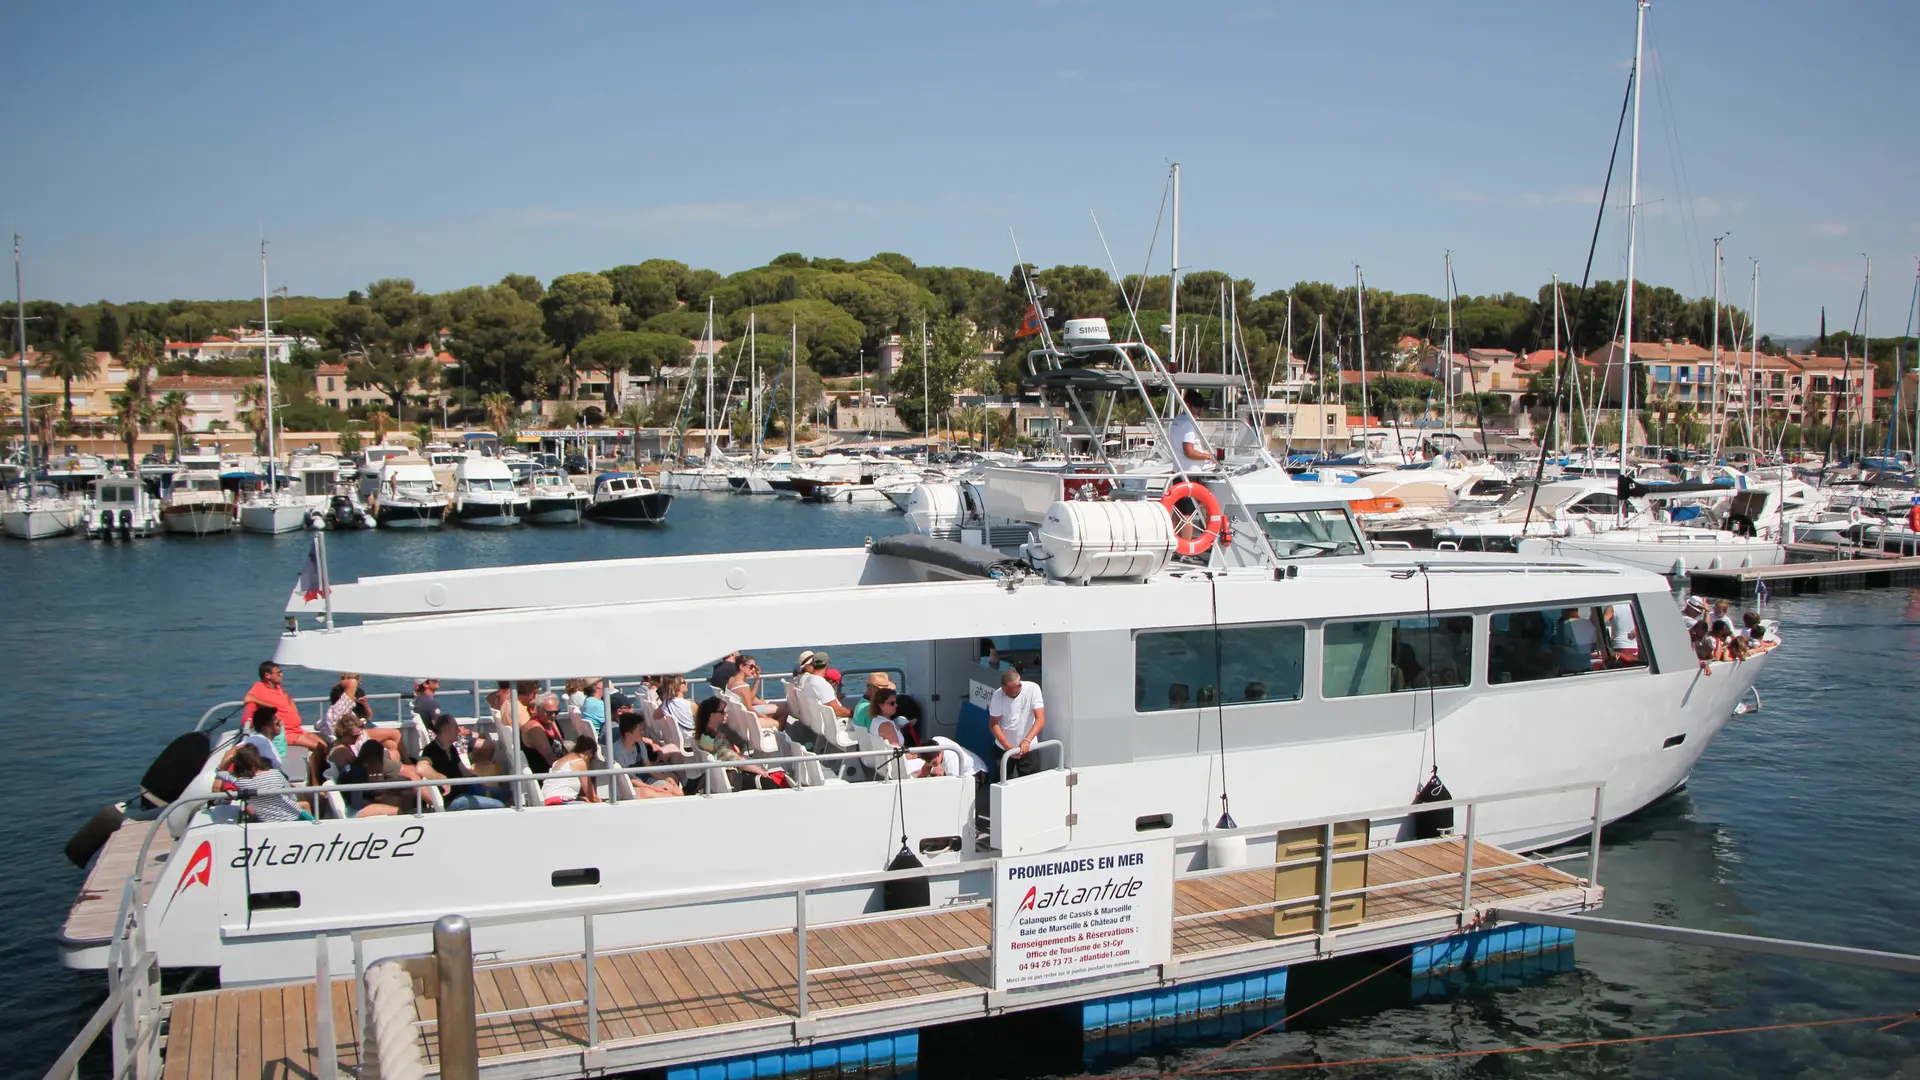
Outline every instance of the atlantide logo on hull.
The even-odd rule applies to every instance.
[[[211,841],[202,841],[191,856],[170,898],[176,898],[190,885],[196,884],[205,887],[209,887],[213,860]]]
[[[354,839],[338,832],[324,839],[276,842],[273,838],[263,838],[251,846],[242,846],[231,862],[233,869],[359,862],[414,857],[414,849],[424,836],[424,828],[414,824],[403,829],[397,838],[380,837],[371,833]]]

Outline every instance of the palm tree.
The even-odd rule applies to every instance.
[[[424,451],[426,446],[434,441],[434,429],[430,423],[421,423],[413,429],[412,433],[418,448]]]
[[[238,417],[254,434],[257,452],[265,452],[268,417],[265,383],[252,383],[242,389],[237,403],[245,408]]]
[[[66,424],[71,426],[73,415],[71,398],[73,381],[91,379],[99,373],[99,362],[94,350],[76,336],[69,335],[62,338],[50,351],[43,362],[43,370],[46,375],[63,379],[63,402],[62,415]]]
[[[367,406],[367,418],[374,432],[374,440],[375,444],[384,443],[386,434],[393,428],[393,419],[383,405],[375,403]]]
[[[160,346],[151,333],[143,330],[134,332],[123,339],[118,357],[129,373],[127,390],[148,402],[152,401],[151,371],[160,356]]]
[[[39,452],[43,460],[50,460],[55,418],[58,401],[49,395],[35,395],[30,399],[29,412],[34,415],[39,445]]]
[[[182,391],[168,391],[161,399],[158,405],[158,417],[171,428],[174,439],[174,457],[178,458],[187,420],[192,415],[187,395]]]
[[[507,438],[516,407],[516,403],[511,395],[501,392],[495,392],[485,396],[481,403],[493,428],[503,441]]]
[[[127,446],[129,470],[130,474],[137,474],[136,446],[143,424],[151,420],[154,410],[152,403],[132,388],[130,383],[130,389],[114,396],[112,400],[117,433]]]

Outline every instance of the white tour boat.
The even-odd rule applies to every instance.
[[[891,750],[849,729],[741,733],[741,747],[794,777],[795,790],[734,790],[715,778],[704,796],[632,799],[627,772],[599,771],[608,801],[546,807],[513,736],[500,741],[508,807],[361,818],[333,816],[324,790],[317,821],[242,822],[239,807],[213,792],[215,767],[234,734],[214,723],[204,753],[171,765],[168,805],[129,827],[160,844],[138,860],[152,893],[138,911],[143,940],[164,967],[216,968],[222,985],[312,975],[316,933],[332,933],[332,966],[419,948],[417,934],[349,941],[347,933],[422,923],[454,910],[477,918],[476,948],[503,962],[560,951],[566,926],[517,917],[583,903],[608,913],[593,928],[601,949],[786,926],[794,907],[782,884],[878,871],[904,846],[925,865],[986,874],[996,858],[1166,837],[1192,842],[1230,824],[1322,820],[1363,807],[1403,807],[1437,770],[1455,798],[1515,797],[1482,805],[1473,825],[1480,840],[1520,850],[1555,846],[1676,791],[1764,669],[1766,657],[1701,666],[1665,579],[1625,567],[1491,554],[1372,550],[1339,491],[1295,482],[1259,451],[1181,477],[1165,494],[1064,498],[1068,474],[996,469],[986,479],[988,500],[1030,517],[1035,540],[1013,553],[914,536],[843,549],[712,554],[411,573],[338,584],[323,598],[293,593],[274,659],[292,669],[442,680],[441,706],[473,705],[463,723],[479,736],[500,732],[478,697],[492,682],[702,670],[726,653],[830,648],[846,673],[863,653],[924,707],[921,738],[946,737],[991,759],[984,704],[1001,674],[983,663],[983,638],[1019,661],[1045,694],[1046,722],[1028,776],[991,771],[976,814],[976,781],[960,775],[897,780]],[[880,903],[879,885],[816,893],[811,918],[850,918]],[[103,967],[110,938],[67,933],[61,944],[70,967]],[[1422,824],[1403,812],[1366,821],[1372,843],[1411,837]],[[1076,359],[1159,366],[1148,347],[1128,342]],[[807,742],[866,751],[866,761],[812,761]],[[674,893],[739,889],[725,904],[672,904]],[[1615,650],[1604,627],[1631,626],[1636,648]],[[935,905],[965,891],[957,878],[934,887]],[[470,785],[461,781],[423,798],[444,805]],[[725,763],[696,760],[683,769],[714,776]],[[665,875],[655,841],[679,852]]]

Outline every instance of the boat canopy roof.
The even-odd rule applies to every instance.
[[[1265,568],[1228,571],[1175,570],[1141,583],[1112,581],[1083,586],[950,576],[924,563],[854,548],[694,556],[455,571],[384,578],[390,608],[414,611],[447,611],[285,634],[274,657],[280,663],[318,670],[484,681],[697,670],[733,650],[776,650],[869,644],[881,641],[958,640],[1008,634],[1128,632],[1144,629],[1254,623],[1485,608],[1490,605],[1540,606],[1667,589],[1663,578],[1621,567],[1444,552],[1300,568],[1297,577],[1277,577]],[[336,613],[376,597],[339,585],[334,596]],[[455,609],[488,601],[495,610]]]

